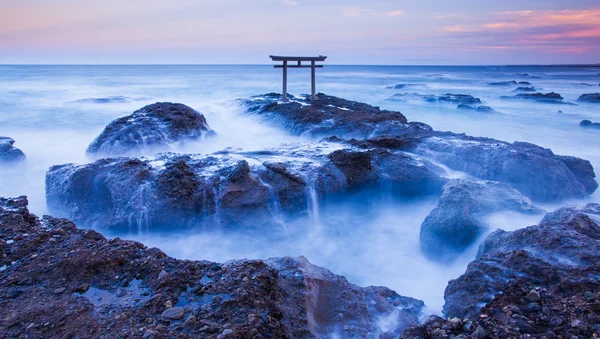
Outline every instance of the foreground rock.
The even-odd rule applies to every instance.
[[[390,185],[393,194],[403,196],[421,196],[439,193],[447,180],[441,177],[446,171],[419,157],[405,152],[378,149],[366,150],[345,147],[340,144],[323,142],[318,144],[294,144],[276,149],[257,152],[227,151],[209,155],[185,155],[165,153],[149,159],[120,158],[99,160],[87,165],[70,164],[52,167],[47,173],[46,188],[48,207],[56,214],[67,217],[88,227],[112,228],[137,232],[163,228],[188,228],[207,223],[210,228],[219,224],[257,228],[270,225],[279,217],[296,216],[316,208],[322,200],[334,194],[378,186],[383,182]]]
[[[509,143],[487,138],[478,138],[455,133],[434,131],[429,125],[416,122],[409,122],[398,112],[381,111],[377,108],[366,104],[353,102],[320,94],[317,102],[296,98],[290,103],[281,102],[277,94],[271,94],[241,101],[246,107],[248,114],[257,115],[268,121],[275,123],[294,133],[320,137],[332,137],[368,147],[378,147],[401,150],[418,154],[426,158],[434,159],[456,171],[465,172],[479,179],[504,182],[510,185],[533,200],[544,201],[557,201],[573,198],[581,198],[593,192],[598,186],[592,166],[588,161],[580,159],[555,155],[552,151],[532,144],[520,142]]]
[[[513,211],[526,214],[542,214],[544,210],[534,207],[530,200],[506,184],[491,181],[477,182],[458,180],[454,180],[445,185],[437,207],[429,214],[421,225],[420,238],[421,249],[428,257],[440,261],[449,261],[455,258],[460,254],[489,228],[483,218],[492,212],[507,211]]]
[[[600,227],[598,223],[600,219],[600,204],[590,204],[583,208],[568,207],[560,209],[547,215],[540,224],[512,232],[498,230],[487,237],[480,247],[477,259],[470,263],[465,274],[450,282],[445,292],[444,314],[451,318],[477,317],[481,307],[491,302],[497,294],[513,286],[530,286],[539,289],[542,299],[546,292],[553,295],[554,300],[576,296],[580,296],[589,291],[593,293],[600,291]],[[522,310],[539,310],[544,307],[551,308],[555,306],[540,301],[540,296],[531,295],[515,305]],[[592,323],[600,323],[598,316]],[[586,322],[590,319],[581,318],[580,322]]]
[[[580,96],[577,100],[578,102],[595,103],[600,103],[600,93],[591,93],[587,94],[584,94]]]
[[[582,127],[591,128],[600,128],[600,123],[589,121],[591,120],[583,120],[580,122],[580,126]]]
[[[0,337],[12,338],[23,337],[47,338],[52,337],[109,338],[310,338],[337,335],[343,337],[374,338],[398,337],[405,327],[417,325],[424,306],[421,301],[401,296],[384,287],[358,287],[324,269],[312,265],[304,258],[281,258],[266,260],[239,260],[222,264],[204,261],[186,261],[170,258],[156,248],[148,248],[136,242],[117,239],[108,240],[95,231],[78,229],[71,221],[46,216],[41,220],[28,212],[26,197],[15,199],[0,199],[0,254],[0,306],[3,311],[0,320]]]
[[[12,163],[24,160],[26,155],[19,149],[13,146],[15,142],[12,138],[0,136],[0,164],[7,163]]]
[[[104,130],[89,146],[87,150],[87,154],[95,154],[117,156],[135,152],[145,148],[163,147],[171,143],[183,142],[187,140],[196,140],[215,133],[208,125],[204,116],[191,108],[182,104],[161,102],[146,106],[128,116],[117,119],[110,123]]]

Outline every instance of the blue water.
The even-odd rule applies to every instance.
[[[202,112],[219,135],[215,140],[178,151],[208,153],[228,147],[251,149],[274,147],[284,142],[307,141],[261,122],[257,118],[243,116],[232,100],[253,95],[281,91],[281,70],[268,66],[0,66],[0,135],[15,138],[17,146],[27,154],[27,162],[19,166],[0,168],[0,196],[29,195],[31,210],[39,214],[47,213],[44,195],[44,177],[46,169],[55,164],[90,162],[85,156],[85,148],[110,121],[156,101],[182,102]],[[534,67],[351,66],[328,65],[317,71],[317,91],[400,111],[410,120],[424,122],[437,129],[495,138],[508,141],[526,141],[550,148],[556,153],[577,156],[590,160],[595,168],[600,168],[600,130],[582,129],[578,123],[584,119],[600,122],[600,105],[580,104],[576,106],[545,104],[527,101],[505,100],[499,97],[514,95],[511,91],[517,86],[488,86],[487,82],[508,81],[528,81],[542,92],[558,92],[570,103],[583,93],[600,92],[600,68]],[[275,242],[266,235],[264,239],[249,238],[238,234],[149,234],[128,236],[162,249],[175,257],[221,261],[238,258],[262,258],[287,255],[306,255],[313,263],[326,267],[358,284],[386,285],[401,294],[423,299],[433,311],[441,310],[443,290],[448,280],[459,276],[474,255],[474,248],[454,265],[442,267],[423,258],[418,250],[418,234],[420,223],[437,202],[432,200],[371,204],[369,208],[350,204],[334,211],[320,211],[331,232],[318,236],[307,234],[306,238]],[[395,102],[386,99],[397,93],[446,94],[469,94],[480,98],[498,113],[463,112],[451,105],[433,104],[421,101]],[[288,88],[291,94],[309,93],[310,71],[291,69]],[[493,226],[512,230],[538,221],[504,214],[490,220]],[[125,99],[114,103],[97,103],[80,100],[121,96]],[[386,88],[400,83],[423,85],[418,87],[396,90]],[[580,203],[600,200],[600,194],[596,193]],[[550,209],[558,206],[542,206]]]

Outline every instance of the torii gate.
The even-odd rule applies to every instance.
[[[315,68],[323,68],[323,65],[316,65],[316,61],[325,61],[326,56],[309,57],[277,56],[271,55],[270,58],[274,61],[281,61],[284,63],[281,65],[275,65],[274,68],[283,68],[283,90],[282,92],[284,101],[287,101],[287,68],[311,68],[311,99],[314,100],[316,99],[316,93]],[[312,65],[301,65],[302,61],[306,62],[310,61]],[[297,62],[297,64],[288,65],[288,62]]]

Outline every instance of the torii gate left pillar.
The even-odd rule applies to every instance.
[[[316,101],[316,68],[323,68],[323,65],[316,65],[316,61],[325,61],[326,57],[327,56],[309,57],[277,56],[270,55],[270,58],[274,61],[281,61],[284,63],[281,65],[275,65],[274,68],[283,68],[283,88],[282,95],[284,101],[287,101],[287,72],[288,68],[311,68],[311,99]],[[303,60],[305,62],[311,62],[311,65],[302,65]],[[288,62],[296,63],[298,64],[288,64]]]

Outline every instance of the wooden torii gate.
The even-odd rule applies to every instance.
[[[275,65],[274,68],[283,68],[283,90],[282,92],[284,101],[287,101],[287,68],[311,68],[311,99],[314,100],[316,99],[316,91],[315,68],[323,68],[323,65],[316,65],[317,61],[323,62],[327,58],[326,56],[308,57],[279,56],[278,56],[271,55],[270,58],[274,61],[281,61],[284,63],[281,65]],[[302,65],[302,61],[306,62],[310,61],[312,63],[309,65]],[[297,64],[288,65],[288,62],[297,62]]]

